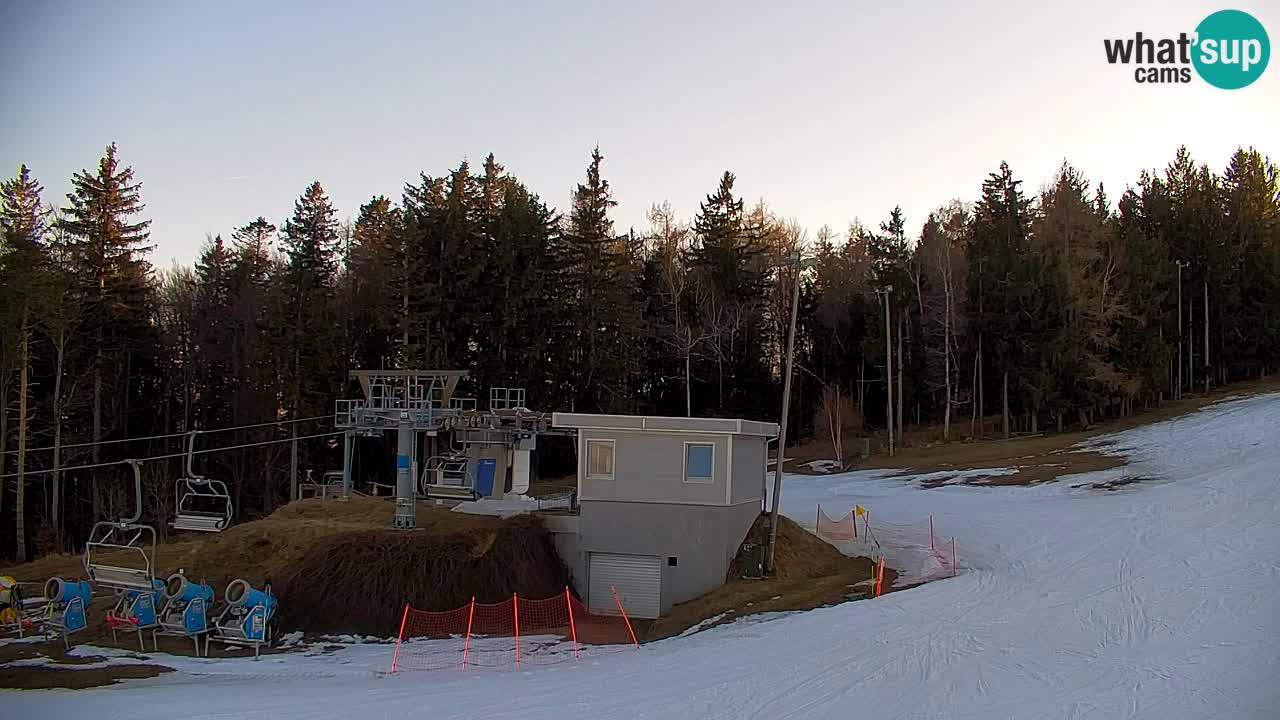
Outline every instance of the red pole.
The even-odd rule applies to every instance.
[[[518,595],[513,593],[513,606],[515,630],[515,653],[516,667],[519,668],[520,664],[520,648],[519,631],[518,608]]]
[[[574,646],[575,658],[579,657],[578,645],[576,639],[576,629],[573,616],[572,607],[572,601],[569,589],[566,585],[565,593],[566,603],[571,629],[571,633]]]
[[[402,618],[402,623],[398,634],[396,647],[393,656],[393,662],[391,670],[392,673],[396,672],[396,669],[398,661],[398,656],[409,609],[409,605],[407,602],[405,608]]]
[[[462,664],[462,670],[465,672],[469,650],[469,641],[471,633],[474,614],[475,598],[473,595],[470,605],[468,620],[467,632],[464,642],[464,652]]]
[[[884,556],[882,555],[878,563],[876,571],[876,597],[880,596],[882,592],[883,575],[884,567]]]
[[[627,628],[635,646],[638,650],[638,642],[628,617],[616,592],[615,586],[611,585],[611,592],[613,595],[626,624]]]
[[[953,566],[953,577],[957,575],[956,552],[955,539],[953,535],[951,543]]]

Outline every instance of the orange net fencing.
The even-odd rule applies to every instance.
[[[872,520],[872,512],[859,505],[833,521],[819,505],[814,532],[848,555],[863,556],[888,562],[897,574],[895,588],[958,575],[956,539],[950,536],[944,536],[936,531],[932,514],[913,522],[891,522],[880,519]]]
[[[614,595],[618,616],[593,613],[567,589],[564,593],[537,601],[516,596],[499,603],[472,603],[449,611],[422,611],[406,605],[392,663],[392,673],[402,669],[427,670],[466,670],[470,668],[518,669],[527,666],[569,662],[639,647],[620,600]]]

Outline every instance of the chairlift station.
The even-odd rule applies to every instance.
[[[543,514],[544,523],[593,612],[614,613],[613,589],[624,596],[634,617],[651,618],[723,584],[730,563],[764,505],[767,443],[779,434],[777,424],[718,418],[652,417],[535,412],[526,408],[523,388],[492,388],[487,410],[477,409],[475,399],[454,396],[465,370],[384,370],[351,372],[363,391],[364,398],[338,401],[335,425],[345,432],[342,496],[352,494],[352,454],[354,438],[397,433],[395,528],[414,528],[416,498],[461,501],[528,493],[532,462],[539,434],[573,437],[578,459],[576,491],[567,511]]]
[[[356,370],[349,376],[359,381],[364,398],[336,401],[335,428],[344,431],[343,467],[341,477],[342,497],[352,495],[352,454],[355,437],[378,437],[394,431],[397,438],[394,528],[411,529],[415,526],[415,509],[417,496],[442,500],[467,500],[527,492],[530,481],[532,456],[539,434],[574,435],[573,431],[552,429],[550,415],[526,409],[524,388],[491,388],[487,411],[478,409],[476,399],[455,397],[456,386],[469,372],[460,370]]]

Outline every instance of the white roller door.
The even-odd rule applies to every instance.
[[[628,616],[638,618],[656,618],[660,615],[661,600],[661,562],[658,556],[629,555],[605,553],[590,553],[588,601],[590,609],[594,614],[619,615],[618,608],[611,591],[611,586],[615,588]]]

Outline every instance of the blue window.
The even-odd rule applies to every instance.
[[[685,482],[713,483],[714,446],[709,443],[685,443]]]

